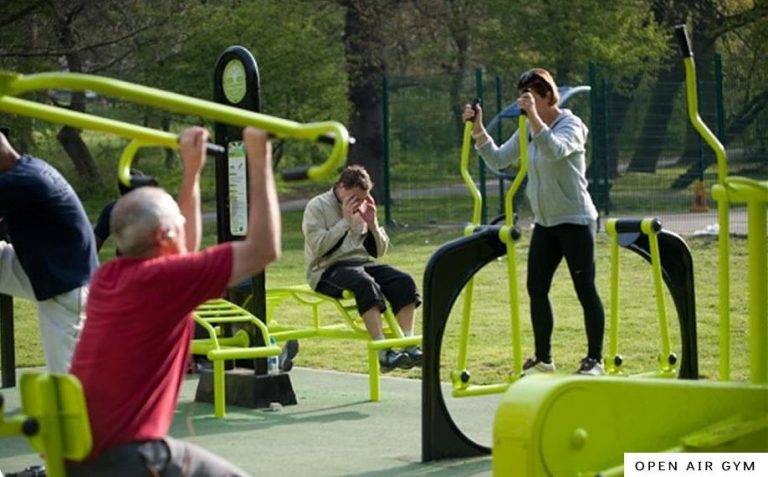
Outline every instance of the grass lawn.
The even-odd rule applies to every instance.
[[[476,277],[469,351],[469,367],[475,384],[499,382],[512,370],[506,264],[503,259],[488,264]],[[635,254],[622,250],[620,256],[621,265],[619,350],[625,361],[625,368],[632,373],[654,370],[661,347],[657,312],[650,266]],[[691,238],[688,242],[694,256],[700,373],[707,378],[718,378],[717,241],[710,238]],[[559,368],[567,372],[575,371],[586,350],[586,341],[581,311],[566,266],[562,264],[556,275],[550,295],[555,315],[553,356]],[[431,255],[444,243],[460,236],[459,228],[390,228],[392,247],[384,261],[407,271],[422,284],[424,268]],[[732,379],[746,380],[748,375],[746,271],[747,267],[746,240],[735,238],[732,242],[731,318],[732,322]],[[357,372],[367,372],[366,350],[362,343],[327,340],[304,340],[296,364],[302,366]],[[304,284],[303,248],[300,228],[301,212],[290,212],[283,215],[283,258],[267,270],[267,286]],[[43,359],[34,306],[17,298],[14,302],[17,366],[22,367],[43,365]],[[526,231],[516,248],[518,255],[518,281],[521,294],[522,351],[524,356],[531,354],[533,349],[527,297],[525,293],[526,256],[530,232]],[[597,274],[598,286],[606,311],[606,351],[609,323],[610,248],[607,235],[600,233],[597,246]],[[441,359],[444,369],[443,379],[448,380],[450,369],[457,361],[457,339],[462,306],[459,298],[449,321]],[[281,322],[309,322],[308,308],[286,306],[276,309]],[[666,294],[666,303],[673,350],[680,353],[679,328],[671,296]],[[101,256],[102,261],[110,259],[114,246],[108,241]],[[420,370],[394,371],[396,375],[419,378]],[[206,225],[205,244],[215,241],[212,225]]]

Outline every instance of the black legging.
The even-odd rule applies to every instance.
[[[554,274],[563,257],[565,257],[576,293],[583,309],[588,346],[588,358],[601,359],[604,331],[604,310],[595,286],[594,239],[596,225],[562,224],[550,227],[535,225],[533,232],[528,255],[527,288],[530,299],[531,320],[534,333],[536,359],[550,361],[551,339],[553,328],[553,315],[548,295]]]

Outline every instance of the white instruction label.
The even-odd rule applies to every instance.
[[[228,193],[229,203],[229,213],[230,233],[234,236],[245,236],[247,232],[248,202],[247,183],[247,164],[242,140],[228,143],[228,157],[229,189]]]

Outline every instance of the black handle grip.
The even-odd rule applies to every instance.
[[[620,219],[615,222],[615,229],[617,233],[640,233],[643,219]],[[654,232],[657,233],[662,230],[662,223],[659,218],[652,219],[651,227]]]
[[[318,142],[330,145],[335,145],[335,137],[331,135],[326,134],[318,137],[317,140]],[[356,139],[353,137],[348,137],[348,144],[352,145],[356,143]],[[269,139],[275,139],[278,137],[272,134],[268,134]]]
[[[470,118],[469,118],[465,121],[469,122],[473,122],[477,114],[477,108],[481,103],[481,99],[477,97],[475,97],[471,102],[470,104],[471,108],[475,114]]]
[[[527,112],[521,108],[519,108],[520,110],[520,114],[524,116],[527,116]],[[527,87],[523,89],[521,93],[531,92],[531,88],[530,88]]]
[[[159,184],[153,176],[145,175],[132,175],[130,178],[130,183],[131,189],[147,186],[156,186]]]
[[[675,26],[675,33],[683,58],[688,58],[693,56],[691,45],[687,32],[686,27],[683,23],[679,25]]]
[[[493,230],[497,232],[503,227],[500,225],[479,225],[472,230],[472,233],[479,233],[484,232],[488,230]],[[517,241],[521,238],[522,234],[520,228],[516,226],[513,226],[510,231],[510,236],[513,241]]]
[[[308,174],[309,166],[303,166],[287,169],[282,172],[282,176],[283,180],[288,181],[295,181],[304,180],[309,178]]]

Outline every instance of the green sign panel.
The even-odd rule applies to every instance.
[[[222,89],[227,100],[232,104],[237,104],[245,97],[246,91],[246,77],[244,65],[239,59],[231,59],[226,65],[223,71],[222,84]]]

